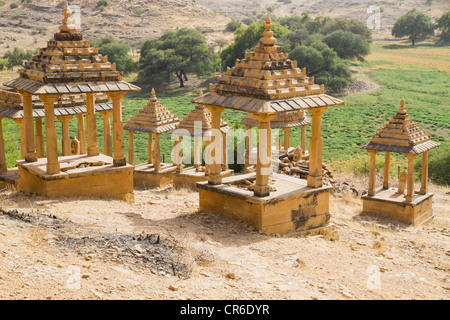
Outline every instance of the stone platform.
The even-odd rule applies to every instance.
[[[173,173],[173,183],[175,188],[178,189],[186,188],[187,189],[198,190],[197,182],[207,181],[208,179],[204,172],[199,171],[198,173],[194,167],[184,168],[181,173]],[[230,177],[234,175],[234,170],[229,169],[221,172],[221,177]]]
[[[412,202],[406,202],[403,194],[397,194],[397,189],[392,188],[388,189],[383,189],[381,188],[376,191],[376,196],[363,196],[363,213],[367,213],[374,214],[393,219],[402,222],[412,224],[416,226],[425,223],[433,218],[432,211],[432,200],[433,194],[428,194],[424,195],[416,193],[414,194]]]
[[[266,197],[255,197],[252,191],[242,189],[234,185],[238,182],[256,178],[256,174],[252,173],[223,179],[223,185],[212,185],[207,182],[198,182],[200,205],[200,210],[222,214],[235,219],[242,220],[267,233],[308,232],[326,226],[330,218],[329,209],[329,191],[331,187],[327,186],[316,188],[307,187],[305,180],[295,178],[279,174],[272,174],[271,178],[275,181],[272,185],[276,190]]]
[[[129,201],[134,201],[133,186],[133,172],[134,166],[128,164],[124,166],[116,167],[113,164],[113,158],[102,154],[89,157],[85,155],[81,155],[67,156],[58,158],[60,165],[61,172],[57,174],[47,174],[46,170],[47,158],[41,158],[36,162],[27,162],[23,160],[16,161],[18,167],[19,177],[18,190],[31,193],[35,193],[46,196],[110,196]]]
[[[151,188],[160,187],[173,184],[173,175],[176,170],[176,166],[172,164],[161,163],[161,170],[158,172],[155,171],[153,164],[144,163],[135,166],[133,175],[134,187],[140,187]]]
[[[10,168],[6,173],[0,174],[0,187],[1,189],[6,188],[12,190],[17,190],[18,180],[19,179],[18,168]]]

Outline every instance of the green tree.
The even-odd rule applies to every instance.
[[[125,75],[137,71],[137,63],[135,62],[130,54],[130,46],[123,41],[117,39],[112,36],[108,36],[100,39],[94,39],[90,40],[91,46],[99,48],[99,53],[104,56],[108,56],[108,61],[112,63],[116,63],[117,70],[124,72]]]
[[[434,26],[431,20],[431,18],[414,8],[409,11],[404,15],[399,18],[394,24],[392,31],[392,35],[397,38],[408,36],[412,43],[412,45],[415,45],[416,41],[427,37],[433,35],[434,31]]]
[[[306,67],[307,75],[315,77],[315,82],[319,84],[323,84],[332,91],[337,92],[342,90],[347,87],[351,80],[351,74],[346,60],[339,58],[335,51],[322,42],[316,41],[309,46],[303,45],[296,47],[290,54],[290,58],[298,61],[300,68]]]
[[[242,25],[242,22],[234,18],[232,18],[232,20],[227,24],[226,29],[233,32],[237,29]]]
[[[251,50],[254,46],[258,45],[259,41],[262,37],[265,29],[264,27],[264,23],[260,22],[256,22],[247,27],[241,27],[236,30],[235,35],[235,41],[222,51],[221,56],[223,68],[230,67],[234,66],[236,59],[240,59],[244,58],[246,51]],[[289,29],[280,25],[279,23],[272,23],[272,31],[274,32],[274,36],[280,39],[289,32]]]
[[[14,49],[9,51],[4,54],[3,58],[8,60],[7,65],[6,65],[8,69],[12,69],[15,66],[21,66],[23,65],[23,61],[26,61],[31,60],[33,54],[37,54],[37,51],[30,50],[26,50],[26,51],[20,48],[15,47]]]
[[[323,42],[325,43],[336,52],[339,57],[345,59],[357,59],[360,61],[364,61],[364,56],[368,55],[370,51],[370,46],[368,42],[361,36],[348,31],[337,30],[323,38]]]
[[[436,20],[436,26],[440,31],[441,32],[439,36],[439,43],[449,43],[450,41],[450,11],[445,12],[440,18]]]
[[[339,18],[333,19],[329,19],[323,18],[325,19],[318,31],[320,34],[327,35],[336,31],[340,30],[350,32],[354,34],[359,35],[369,43],[372,41],[372,33],[365,23],[355,19]],[[316,17],[315,21],[316,20],[320,17]]]
[[[144,81],[151,80],[158,76],[165,75],[169,81],[172,74],[176,75],[180,83],[180,87],[184,87],[184,82],[188,80],[187,74],[192,73],[200,76],[209,75],[216,70],[215,57],[207,44],[206,38],[199,30],[186,28],[183,28],[176,31],[169,31],[163,34],[160,39],[150,39],[145,41],[141,49],[141,56],[139,66],[139,78]]]

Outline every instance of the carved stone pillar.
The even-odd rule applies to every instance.
[[[67,156],[71,155],[71,145],[69,127],[69,122],[72,118],[72,116],[57,116],[57,119],[62,122],[62,150],[63,156]]]
[[[111,129],[111,125],[110,118],[112,114],[112,110],[106,110],[108,111],[103,111],[99,112],[100,114],[103,118],[103,127],[104,133],[103,137],[104,153],[105,154],[111,157],[112,157],[112,142]]]
[[[82,114],[77,114],[77,127],[78,125],[77,133],[77,137],[80,143],[80,154],[85,154],[87,153],[86,146],[85,129],[84,122],[84,115]]]
[[[38,158],[44,158],[45,156],[44,138],[43,131],[42,118],[35,118],[36,136],[36,150]]]
[[[327,107],[322,107],[318,108],[308,109],[308,110],[312,115],[312,135],[310,141],[310,159],[309,174],[307,180],[307,186],[314,188],[322,187],[323,184],[322,179],[322,148],[323,140],[321,136],[321,125],[322,115],[327,109]]]
[[[207,108],[211,113],[212,133],[211,140],[212,138],[213,149],[211,153],[212,159],[209,167],[208,180],[208,184],[218,185],[222,183],[222,179],[220,175],[222,170],[223,157],[222,144],[223,141],[222,136],[218,137],[219,133],[221,135],[220,127],[221,113],[225,108],[214,106],[209,106],[208,104]]]
[[[86,110],[87,108],[86,116],[87,138],[87,156],[95,156],[99,155],[99,149],[97,139],[97,128],[95,108],[95,95],[92,93],[88,93],[86,96]]]
[[[254,195],[260,197],[264,197],[270,194],[269,180],[269,176],[272,172],[272,158],[271,131],[270,122],[276,115],[253,115],[259,122],[259,141],[257,149],[256,183],[254,189]]]
[[[376,162],[376,155],[378,152],[379,151],[372,150],[368,150],[368,152],[370,155],[370,162],[369,175],[369,179],[368,196],[373,196],[376,194],[375,190],[376,174],[376,170],[375,166]]]
[[[128,130],[127,129],[128,139],[128,163],[131,163],[129,164],[134,165],[135,163],[134,146],[133,139],[133,135],[134,131]]]
[[[422,155],[422,162],[421,181],[421,185],[420,194],[424,195],[427,194],[428,189],[427,185],[428,181],[428,151],[425,151]]]
[[[35,148],[34,129],[33,113],[32,98],[32,94],[24,92],[20,92],[23,98],[23,116],[24,114],[23,122],[25,133],[26,138],[25,147],[26,148],[25,159],[28,162],[34,162],[38,160],[37,153]]]
[[[54,103],[59,100],[60,96],[58,95],[42,95],[38,98],[44,103],[45,115],[45,127],[47,158],[47,174],[56,174],[60,173],[60,166],[58,161],[58,157],[57,134],[55,124]]]
[[[122,111],[121,102],[122,98],[126,95],[126,92],[111,92],[107,95],[112,99],[113,105],[113,146],[114,144],[113,161],[115,166],[126,166],[126,160],[124,150],[124,135],[122,115]]]

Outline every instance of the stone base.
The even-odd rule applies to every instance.
[[[110,196],[128,201],[134,201],[133,186],[133,172],[134,166],[127,164],[126,166],[116,167],[113,164],[113,158],[103,155],[88,157],[86,154],[82,155],[59,157],[61,172],[57,174],[47,174],[46,170],[47,158],[40,158],[37,162],[29,163],[23,160],[16,161],[19,173],[19,177],[18,190],[52,197],[57,196]],[[77,167],[84,163],[92,163],[101,164],[103,161],[104,165],[81,167]]]
[[[18,168],[9,168],[6,173],[0,174],[0,189],[6,188],[12,190],[17,190],[18,180],[19,175],[18,172]]]
[[[433,218],[432,211],[432,200],[433,194],[429,194],[423,195],[419,194],[415,194],[412,202],[406,202],[404,195],[396,193],[398,189],[381,189],[377,190],[375,196],[363,196],[363,213],[367,213],[379,215],[381,216],[417,226],[426,222]]]
[[[233,186],[236,182],[254,178],[256,174],[245,174],[224,179],[222,185],[211,185],[206,182],[198,182],[200,205],[200,210],[222,214],[235,219],[242,220],[267,233],[308,232],[326,226],[330,218],[329,209],[329,191],[331,187],[312,188],[306,187],[306,181],[279,174],[274,174],[270,177],[275,180],[272,186],[277,190],[265,197],[254,197],[253,192]]]
[[[207,181],[209,177],[205,176],[205,172],[197,172],[194,167],[190,167],[185,169],[180,173],[173,173],[173,184],[176,189],[180,189],[184,188],[186,189],[197,190],[197,182]],[[230,177],[234,175],[234,171],[230,169],[231,170],[222,171],[221,174],[222,177]]]
[[[176,166],[172,164],[161,163],[161,170],[158,172],[156,172],[152,164],[143,163],[135,166],[133,176],[134,186],[137,187],[154,188],[161,187],[173,184],[173,174],[176,170]]]

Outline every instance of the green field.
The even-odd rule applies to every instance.
[[[323,153],[325,162],[341,162],[349,159],[366,157],[367,153],[359,148],[369,140],[380,126],[396,113],[402,96],[406,102],[405,107],[411,116],[433,139],[441,142],[450,138],[450,48],[425,44],[412,47],[408,45],[398,45],[375,43],[372,47],[372,52],[365,62],[353,64],[367,74],[372,81],[381,85],[381,89],[365,94],[338,97],[345,101],[344,105],[330,108],[323,116]],[[160,90],[156,93],[160,101],[181,119],[195,106],[189,101],[198,95],[199,88],[192,88],[192,92],[177,96],[168,96],[166,92]],[[9,120],[3,119],[7,150],[8,166],[13,166],[19,154],[19,138],[18,127]],[[125,98],[123,102],[125,108],[123,114],[124,122],[145,105],[150,96],[149,92],[141,92],[139,96]],[[136,163],[146,162],[147,158],[147,134],[135,133],[134,138],[136,159]],[[239,121],[246,115],[241,112],[225,110],[222,117],[233,127],[239,126]],[[162,134],[161,139],[161,151],[166,161],[170,161],[170,154],[173,143],[169,134]],[[98,114],[98,143],[103,150],[103,127],[101,118]],[[300,128],[292,130],[292,145],[300,145]],[[76,118],[71,123],[71,135],[76,136]],[[61,138],[61,128],[58,122],[58,133]],[[310,128],[307,129],[307,141],[309,140]],[[125,134],[125,148],[129,140]],[[439,152],[439,148],[431,152]]]

